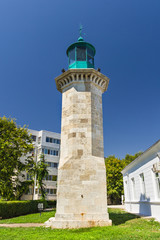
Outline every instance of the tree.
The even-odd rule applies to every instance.
[[[127,154],[126,155],[124,159],[121,160],[124,161],[126,166],[133,161],[139,156],[143,153],[141,152],[136,153],[135,155],[131,155]]]
[[[45,191],[45,185],[43,181],[44,181],[44,178],[48,176],[48,172],[47,167],[48,166],[45,162],[44,154],[42,154],[40,158],[40,161],[38,162],[38,166],[37,179],[39,188],[41,192],[42,198],[43,199],[45,199],[46,192]]]
[[[34,191],[33,192],[35,191],[35,186],[38,185],[38,187],[40,190],[42,197],[42,199],[45,199],[46,192],[45,191],[45,186],[44,182],[43,182],[45,178],[48,174],[48,170],[47,169],[48,165],[45,162],[44,154],[41,154],[40,159],[39,161],[34,161],[34,159],[31,163],[30,161],[30,165],[28,169],[28,173],[32,176],[32,179],[34,179],[32,183],[33,183],[34,187]],[[37,156],[36,157],[37,159]]]
[[[105,159],[106,170],[107,180],[107,190],[108,200],[110,200],[110,203],[113,204],[119,204],[121,201],[121,196],[123,193],[123,178],[121,172],[124,167],[125,167],[125,163],[126,162],[122,161],[114,156],[110,156]]]
[[[125,158],[121,160],[117,158],[114,156],[110,156],[105,159],[106,170],[107,178],[107,190],[108,200],[109,200],[111,204],[117,204],[121,203],[121,195],[125,194],[124,193],[123,186],[123,177],[121,173],[122,170],[130,163],[134,160],[140,155],[143,153],[141,152],[139,152],[134,155],[132,155],[126,154]]]
[[[5,199],[9,200],[18,199],[22,196],[23,192],[28,188],[30,182],[25,182],[23,172],[27,167],[32,158],[31,156],[27,155],[33,148],[31,136],[29,134],[27,128],[18,126],[17,125],[14,119],[3,117],[0,120],[0,196]],[[23,163],[21,160],[23,156]]]

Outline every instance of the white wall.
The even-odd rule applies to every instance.
[[[125,196],[125,206],[127,211],[144,215],[152,216],[158,220],[160,221],[160,198],[158,195],[158,190],[155,178],[155,174],[152,169],[153,168],[153,164],[159,162],[159,158],[156,153],[160,151],[160,142],[159,142],[154,146],[148,150],[142,155],[133,162],[130,164],[122,171],[123,173],[124,190]],[[140,176],[143,172],[144,176],[145,190],[146,191],[145,198],[144,197],[142,183]],[[135,182],[135,193],[134,195],[133,186],[132,178],[134,178]]]

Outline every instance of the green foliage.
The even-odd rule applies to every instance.
[[[40,161],[38,163],[37,179],[39,188],[41,192],[42,198],[43,199],[45,199],[46,192],[45,191],[45,184],[43,182],[44,178],[48,175],[47,165],[48,166],[45,162],[44,154],[42,154],[40,158]]]
[[[122,193],[123,195],[123,180],[121,172],[125,165],[124,161],[122,161],[114,156],[110,156],[105,159],[106,170],[107,178],[107,192],[108,196],[110,199],[111,203],[119,203],[119,202],[121,198]]]
[[[47,170],[48,165],[45,162],[44,154],[42,154],[39,161],[31,161],[28,169],[27,172],[31,175],[33,180],[33,183],[34,185],[36,180],[36,186],[38,183],[38,188],[40,189],[41,195],[43,200],[45,200],[45,196],[46,194],[45,189],[44,178],[47,177],[48,173],[48,168]]]
[[[39,200],[32,200],[30,201],[0,201],[0,215],[3,219],[8,218],[14,217],[31,213],[34,213],[38,212],[38,203],[43,201]]]
[[[26,156],[33,148],[32,141],[30,136],[25,126],[23,128],[17,125],[14,119],[3,117],[0,120],[0,194],[3,199],[11,200],[18,199],[22,196],[24,190],[28,187],[29,183],[24,183],[24,178],[23,171],[27,168],[28,163],[31,159],[31,156]],[[20,161],[20,157],[24,157],[24,162]]]
[[[141,152],[139,152],[134,155],[132,155],[126,154],[125,158],[121,160],[125,162],[125,165],[127,165],[133,161],[143,153]]]
[[[47,203],[47,208],[56,208],[56,200],[48,200],[46,201]]]
[[[123,177],[121,173],[121,172],[125,167],[143,153],[141,152],[140,152],[133,155],[126,154],[125,158],[121,160],[117,158],[114,156],[110,156],[105,159],[106,170],[107,178],[107,190],[108,200],[110,200],[110,203],[113,204],[117,204],[121,203],[121,195],[125,194],[124,193],[123,188]]]
[[[15,198],[16,200],[20,200],[20,198],[21,198],[23,194],[27,194],[29,190],[29,186],[31,186],[33,182],[33,181],[24,180],[26,181],[22,180],[24,181],[19,181],[19,182],[16,187],[16,194]]]

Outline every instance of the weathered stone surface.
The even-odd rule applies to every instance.
[[[97,71],[92,69],[72,69],[63,74],[56,79],[56,82],[59,90],[63,92],[62,101],[61,146],[61,153],[58,174],[57,203],[57,207],[55,217],[46,222],[46,226],[50,226],[53,228],[74,228],[100,226],[105,226],[112,225],[108,215],[107,206],[106,179],[106,173],[104,161],[103,142],[103,131],[102,108],[102,95],[108,84],[108,79]],[[66,76],[73,81],[63,80]],[[101,86],[105,84],[105,88]]]
[[[53,218],[49,219],[46,223],[47,228],[48,227],[60,229],[67,229],[65,228],[69,229],[82,228],[86,228],[100,226],[110,226],[112,225],[112,221],[110,220],[105,221],[101,220],[82,220],[84,219],[80,220],[55,220],[55,218]]]

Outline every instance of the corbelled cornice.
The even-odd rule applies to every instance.
[[[88,83],[89,82],[95,85],[99,88],[100,88],[102,92],[105,92],[107,89],[109,81],[109,78],[104,75],[98,71],[92,68],[87,68],[89,69],[70,69],[63,73],[55,79],[57,88],[58,91],[63,92],[63,89],[73,84],[78,83],[84,82]]]

